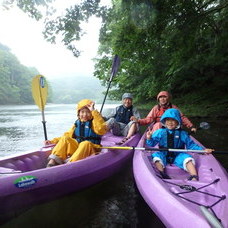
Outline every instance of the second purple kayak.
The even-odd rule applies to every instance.
[[[182,170],[174,165],[169,165],[165,168],[167,173],[172,179],[162,179],[161,177],[152,163],[151,153],[143,151],[137,150],[136,149],[133,160],[133,167],[134,177],[138,188],[142,196],[151,209],[154,211],[166,227],[170,227],[174,228],[183,227],[187,228],[198,227],[208,228],[211,227],[228,227],[228,175],[226,171],[216,159],[213,155],[192,154],[196,162],[196,167],[198,171],[199,181],[191,181],[187,180],[189,175],[186,171]],[[145,139],[145,134],[136,147],[144,147]],[[201,144],[194,139],[197,143]]]

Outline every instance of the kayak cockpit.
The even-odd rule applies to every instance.
[[[16,157],[11,157],[0,160],[0,174],[1,176],[5,174],[5,175],[9,174],[17,174],[21,172],[25,172],[40,169],[46,167],[47,160],[48,156],[49,155],[51,150],[50,149],[48,150],[42,151],[42,150],[24,154],[25,155],[20,155]]]

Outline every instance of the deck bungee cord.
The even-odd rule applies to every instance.
[[[178,184],[168,181],[165,180],[161,178],[163,181],[164,182],[168,184],[180,187],[182,189],[187,190],[183,192],[174,192],[170,190],[173,194],[189,202],[197,205],[204,208],[203,210],[205,211],[206,209],[209,213],[209,209],[210,209],[212,213],[211,215],[211,219],[209,218],[207,216],[207,220],[208,218],[210,223],[211,222],[217,221],[220,225],[221,226],[212,226],[215,227],[223,227],[221,224],[221,221],[222,222],[220,218],[218,218],[214,210],[213,209],[214,206],[221,202],[221,201],[226,199],[226,195],[222,195],[222,196],[212,194],[208,192],[202,191],[200,191],[200,190],[217,183],[220,181],[220,178],[215,179],[215,180],[210,183],[197,188],[191,185],[184,185]],[[192,192],[196,192],[212,197],[217,198],[219,199],[212,204],[210,205],[204,205],[191,199],[182,196],[182,194],[192,193]],[[205,212],[202,212],[204,216],[205,216]]]

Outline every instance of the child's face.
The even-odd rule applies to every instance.
[[[178,122],[174,119],[170,118],[166,118],[165,121],[165,125],[167,129],[172,130],[173,130],[178,126]]]
[[[79,119],[84,122],[91,120],[92,116],[91,111],[87,108],[86,107],[81,109],[80,108],[79,115]]]

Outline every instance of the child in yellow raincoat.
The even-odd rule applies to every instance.
[[[51,155],[49,157],[50,161],[48,162],[47,167],[49,167],[64,163],[66,159],[70,158],[68,162],[72,162],[80,160],[89,156],[96,153],[98,148],[100,148],[101,136],[107,132],[107,127],[104,120],[101,115],[97,110],[94,110],[94,102],[88,99],[84,99],[79,102],[77,108],[78,118],[75,123],[73,127],[61,137],[55,138],[51,140],[46,140],[44,145],[56,144],[52,151]]]

